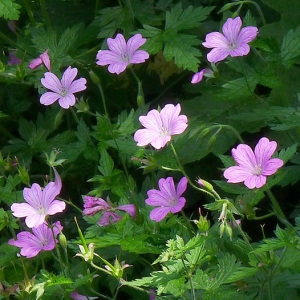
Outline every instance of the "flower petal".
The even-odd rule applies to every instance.
[[[107,39],[107,44],[110,50],[114,52],[119,54],[120,55],[124,53],[126,53],[126,42],[123,35],[118,33],[114,39],[110,38]]]
[[[204,41],[202,44],[203,46],[207,48],[221,48],[229,50],[228,49],[228,41],[224,35],[218,32],[213,32],[206,35],[205,43]]]
[[[118,53],[113,52],[109,50],[101,50],[99,51],[98,52],[96,58],[99,60],[95,63],[101,66],[104,66],[110,64],[114,64],[123,63],[123,61]]]
[[[61,97],[60,95],[54,92],[47,92],[43,94],[40,98],[40,103],[47,106],[52,104],[56,101]]]
[[[253,26],[248,26],[246,27],[241,29],[241,30],[238,36],[238,44],[243,44],[248,43],[255,39],[258,33],[258,28]]]
[[[232,149],[232,155],[235,160],[240,167],[246,170],[251,173],[257,164],[257,161],[255,156],[252,150],[248,145],[244,144],[239,144],[236,149]]]
[[[108,70],[111,73],[116,73],[118,75],[124,71],[128,65],[128,62],[119,62],[121,63],[117,63],[111,64],[109,65]]]
[[[231,50],[224,48],[213,48],[207,55],[207,60],[210,62],[216,63],[225,59],[231,52]]]
[[[49,89],[54,92],[60,94],[62,90],[63,89],[60,81],[56,75],[50,72],[46,72],[44,75],[44,79],[43,77],[41,80],[42,85],[48,89]]]
[[[180,197],[185,191],[187,187],[188,181],[189,180],[185,177],[183,177],[179,182],[177,186],[177,196]]]
[[[266,177],[262,175],[256,176],[258,175],[251,175],[253,176],[249,176],[244,182],[245,185],[250,189],[259,188],[266,184]]]
[[[256,157],[257,163],[261,164],[263,166],[271,157],[274,153],[277,147],[277,145],[276,141],[272,141],[270,142],[268,138],[264,137],[260,139],[255,148],[254,152]]]
[[[125,204],[127,205],[122,205],[117,207],[116,209],[119,210],[125,211],[134,218],[135,218],[136,214],[136,209],[134,205],[132,204]]]
[[[253,174],[246,169],[238,166],[233,166],[228,168],[224,171],[224,172],[223,176],[227,179],[229,183],[238,183],[243,182],[249,177],[253,176]]]
[[[228,41],[230,43],[236,43],[238,39],[238,37],[242,24],[240,17],[236,17],[235,19],[229,18],[227,20],[224,24],[222,28],[223,33],[225,37]]]
[[[69,66],[65,71],[63,74],[61,82],[61,84],[64,90],[69,92],[69,89],[73,81],[77,75],[78,71],[78,69],[76,68],[71,68],[71,66]]]
[[[171,212],[171,208],[167,207],[158,207],[154,209],[150,212],[150,219],[156,221],[156,222],[160,222],[161,220],[165,218],[168,213]]]
[[[250,52],[250,46],[247,44],[243,44],[239,46],[235,49],[234,49],[229,53],[231,57],[245,56],[246,55]]]
[[[65,97],[61,97],[58,101],[59,104],[62,108],[67,109],[71,106],[74,106],[76,101],[75,97],[74,95],[70,93],[71,94],[66,95]]]
[[[145,44],[146,40],[146,38],[143,38],[141,34],[136,34],[130,38],[127,42],[126,51],[128,53],[129,57],[133,57],[132,56],[136,50],[144,44]],[[148,55],[149,58],[149,54],[145,51]]]
[[[284,163],[283,160],[282,160],[278,158],[273,158],[268,161],[268,162],[263,165],[262,171],[262,175],[267,175],[269,176],[274,174],[279,168],[283,166]]]
[[[132,55],[130,59],[130,63],[135,64],[143,63],[144,62],[149,58],[149,54],[145,51],[143,50],[139,50],[132,54]]]
[[[80,78],[72,82],[70,86],[68,91],[70,92],[68,93],[74,93],[82,91],[86,89],[86,85],[87,81],[85,78]]]

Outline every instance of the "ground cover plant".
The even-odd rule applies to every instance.
[[[298,0],[223,1],[219,0],[138,0],[100,1],[74,0],[34,1],[0,0],[1,42],[0,75],[0,204],[0,299],[185,299],[300,299],[300,214],[299,197],[300,163],[299,144],[300,108],[300,5]]]

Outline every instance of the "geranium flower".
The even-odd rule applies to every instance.
[[[104,211],[98,223],[101,226],[107,226],[114,223],[118,222],[122,217],[115,213],[115,211],[124,211],[126,212],[134,218],[135,218],[136,214],[136,209],[134,205],[132,204],[128,204],[119,206],[114,208],[109,205],[106,201],[101,198],[97,198],[89,196],[85,196],[84,199],[84,208],[83,213],[86,215],[91,216],[100,211]]]
[[[210,69],[207,68],[203,69],[193,75],[191,82],[192,84],[196,84],[202,81],[203,77],[204,76],[206,75],[208,77],[213,77],[213,71]]]
[[[263,136],[259,141],[255,148],[254,153],[248,145],[244,144],[238,145],[236,149],[232,149],[232,156],[239,166],[233,166],[226,169],[224,173],[224,177],[228,180],[229,183],[236,183],[243,182],[247,187],[251,189],[255,188],[259,188],[266,184],[266,180],[267,176],[274,174],[279,168],[283,166],[283,161],[278,158],[271,158],[275,151],[278,144],[274,141],[269,141],[269,139]]]
[[[64,71],[61,82],[56,75],[50,72],[46,72],[44,76],[41,80],[42,85],[52,92],[47,92],[42,95],[40,99],[40,103],[46,105],[50,105],[57,101],[61,107],[66,109],[75,104],[75,98],[74,93],[81,91],[86,89],[86,79],[82,78],[74,80],[78,72],[77,68],[71,68],[70,66]]]
[[[28,203],[16,203],[12,204],[11,209],[13,212],[12,214],[16,217],[26,217],[25,220],[26,225],[30,228],[37,227],[42,224],[43,224],[47,215],[53,215],[59,212],[62,212],[65,208],[65,202],[54,199],[60,193],[62,185],[59,175],[54,168],[55,178],[55,182],[49,182],[43,190],[38,183],[34,183],[31,188],[24,188],[23,193],[24,200]]]
[[[160,206],[153,209],[150,213],[150,219],[159,222],[166,217],[167,213],[176,213],[180,211],[184,207],[186,200],[185,198],[180,196],[184,193],[185,189],[186,191],[188,181],[186,177],[184,177],[180,180],[176,190],[175,187],[174,182],[172,177],[165,178],[167,179],[161,178],[158,183],[159,189],[160,190],[152,189],[147,192],[148,197],[145,201],[147,205],[154,206]]]
[[[51,71],[50,58],[48,54],[48,49],[38,57],[31,61],[28,66],[30,69],[34,69],[43,64],[45,65],[49,72]]]
[[[140,47],[146,42],[146,38],[142,38],[141,34],[136,34],[129,39],[127,44],[122,34],[117,34],[114,39],[110,38],[107,39],[107,44],[110,50],[100,50],[96,57],[98,61],[96,63],[101,66],[109,65],[107,70],[111,73],[119,74],[123,72],[129,64],[137,64],[142,63],[149,58],[149,54],[143,50],[136,50]]]
[[[53,237],[52,230],[46,223],[42,223],[42,224],[35,228],[31,228],[33,233],[26,231],[21,232],[17,234],[17,240],[11,239],[8,242],[8,244],[21,248],[20,254],[25,257],[30,258],[34,257],[42,250],[46,251],[50,251],[54,249],[55,245],[58,241],[54,241]],[[55,237],[61,232],[63,228],[59,221],[53,224],[53,231]]]
[[[252,26],[248,26],[241,29],[242,23],[240,17],[236,17],[235,19],[229,18],[224,24],[222,28],[223,34],[217,32],[213,32],[206,35],[206,40],[201,44],[207,48],[214,48],[208,53],[207,57],[208,61],[215,63],[225,59],[229,55],[233,57],[239,56],[243,56],[248,54],[250,50],[248,43],[255,39],[258,33],[257,27]]]
[[[163,147],[171,140],[171,136],[175,135],[180,134],[186,130],[187,126],[187,117],[184,115],[179,115],[181,108],[180,103],[175,106],[172,104],[167,104],[160,112],[154,109],[148,112],[147,116],[140,116],[139,120],[145,129],[138,129],[134,135],[134,139],[137,143],[138,146],[144,146],[150,143],[154,148],[159,149]]]

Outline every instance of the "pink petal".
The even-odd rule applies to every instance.
[[[177,205],[171,207],[171,212],[174,213],[180,212],[185,205],[186,201],[186,199],[182,197],[181,196],[178,200],[178,201]]]
[[[37,213],[35,208],[34,208],[30,205],[26,203],[13,203],[11,207],[12,213],[14,216],[19,218],[28,216],[29,215],[33,215]]]
[[[61,97],[59,94],[52,92],[47,92],[43,94],[40,98],[40,103],[47,106],[52,104],[56,101]]]
[[[152,131],[153,130],[145,129],[140,129],[136,131],[134,135],[134,140],[136,141],[138,146],[145,146],[152,142],[151,141],[155,139],[157,135],[157,133]]]
[[[70,86],[77,75],[78,71],[77,68],[72,68],[69,66],[65,71],[63,74],[61,82],[62,88],[63,86],[64,90],[69,91]]]
[[[166,217],[166,215],[172,210],[168,207],[158,207],[154,209],[150,212],[150,219],[155,221],[158,222],[159,222]]]
[[[136,209],[134,205],[132,204],[128,204],[126,205],[122,205],[117,207],[116,209],[119,210],[125,211],[130,215],[135,218],[136,214]]]
[[[231,50],[224,48],[213,48],[207,55],[207,60],[210,62],[216,63],[225,59],[231,52]]]
[[[250,173],[247,169],[237,166],[233,166],[228,168],[224,171],[224,176],[228,181],[230,183],[238,183],[243,182],[249,177],[253,176],[251,172]]]
[[[156,149],[158,150],[162,148],[171,140],[171,136],[169,135],[170,136],[166,136],[156,137],[152,140],[150,144]]]
[[[41,65],[43,63],[41,58],[39,57],[37,58],[36,58],[30,62],[28,66],[30,69],[34,69]]]
[[[43,207],[48,209],[48,208],[51,203],[60,192],[60,189],[58,189],[56,184],[54,183],[56,182],[49,182],[46,186],[42,192],[42,196],[40,200]]]
[[[256,165],[257,165],[257,161],[255,156],[252,150],[248,145],[244,144],[239,144],[236,149],[232,149],[232,155],[240,167],[246,170],[251,173]]]
[[[115,223],[122,219],[122,217],[112,212],[104,212],[99,222],[97,223],[101,226],[107,226],[111,224]]]
[[[248,43],[255,39],[258,33],[258,28],[253,26],[247,26],[249,27],[242,28],[238,36],[238,44],[243,44]]]
[[[264,137],[260,139],[255,148],[254,152],[256,157],[257,163],[261,164],[263,166],[271,157],[274,153],[277,147],[277,143],[275,141],[271,141],[271,143],[268,138]]]
[[[169,198],[167,195],[158,190],[152,189],[147,192],[148,197],[150,197],[145,200],[145,203],[151,206],[168,206],[169,204],[168,202]]]
[[[131,56],[130,63],[137,64],[142,63],[149,58],[149,54],[145,51],[143,50],[139,50],[137,51]]]
[[[41,186],[34,182],[31,188],[24,188],[23,192],[23,196],[26,201],[35,209],[36,209],[40,206],[42,197],[42,191]]]
[[[144,37],[143,39],[141,34],[136,34],[130,38],[127,42],[126,52],[128,53],[129,57],[133,58],[132,57],[132,56],[136,50],[142,46],[144,43],[145,45],[146,40]],[[146,53],[148,54],[147,51]],[[149,58],[149,55],[148,56]]]
[[[228,49],[228,41],[225,37],[225,36],[218,32],[213,32],[206,35],[206,38],[205,42],[202,43],[203,46],[207,48],[221,48]]]
[[[241,26],[242,26],[242,22],[240,18],[241,17],[236,17],[235,19],[229,18],[227,20],[224,24],[222,28],[223,33],[227,40],[231,43],[236,43],[237,41]]]
[[[185,191],[187,187],[188,181],[189,180],[185,177],[183,177],[179,182],[177,186],[177,196],[180,197]]]
[[[151,130],[156,131],[154,132],[159,133],[162,129],[162,122],[160,114],[157,110],[153,109],[154,110],[149,111],[147,115],[148,116],[141,116],[140,115],[139,120],[144,127]]]
[[[64,210],[66,206],[65,202],[58,200],[54,200],[54,202],[53,200],[48,208],[47,213],[49,215],[53,215],[60,212],[64,211]]]
[[[116,64],[125,62],[123,61],[118,53],[111,52],[110,50],[99,50],[97,56],[95,57],[99,60],[96,63],[101,66],[104,66],[110,64]]]
[[[82,91],[86,89],[86,85],[87,81],[85,78],[81,78],[79,79],[78,79],[72,82],[69,88],[69,93],[74,93]]]
[[[277,158],[271,158],[267,163],[263,165],[262,171],[262,175],[269,175],[269,176],[274,174],[279,168],[283,166],[284,162],[281,159]]]
[[[204,73],[204,70],[206,69],[202,69],[202,70],[194,74],[191,81],[192,84],[196,84],[202,81]]]
[[[119,62],[121,63],[117,63],[111,64],[109,65],[108,70],[110,73],[115,73],[119,75],[121,73],[125,70],[129,63],[127,62]]]
[[[44,74],[45,78],[42,78],[41,81],[42,85],[48,89],[49,89],[54,92],[58,94],[60,94],[63,88],[61,83],[57,76],[54,74],[50,72],[47,72]]]
[[[234,49],[229,53],[231,57],[236,57],[243,56],[247,55],[250,51],[250,46],[247,44],[243,44],[239,46],[235,49]]]
[[[50,58],[48,54],[48,50],[47,50],[39,56],[41,59],[44,65],[45,65],[49,72],[51,71],[50,60]]]
[[[44,223],[46,215],[41,213],[39,215],[37,211],[35,215],[29,215],[25,218],[25,222],[28,227],[31,228],[37,227]]]
[[[107,39],[107,43],[110,50],[114,52],[119,54],[120,55],[124,53],[126,53],[126,42],[123,35],[118,33],[114,39],[110,38]]]
[[[64,97],[62,97],[58,100],[59,104],[62,108],[67,109],[71,106],[74,106],[76,102],[75,96],[73,94],[69,94]]]
[[[266,177],[262,175],[258,176],[256,175],[252,175],[254,176],[249,176],[244,182],[245,185],[250,189],[259,188],[266,184]]]

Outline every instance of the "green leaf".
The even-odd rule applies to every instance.
[[[110,176],[112,174],[114,167],[114,162],[112,158],[110,156],[105,149],[101,149],[100,154],[101,154],[100,161],[99,171],[100,171],[102,175],[106,176]]]
[[[284,64],[288,65],[292,64],[292,60],[300,55],[300,26],[293,30],[291,29],[284,37],[281,47],[281,55]]]
[[[200,22],[206,19],[207,17],[213,9],[215,7],[204,7],[200,6],[196,8],[193,8],[193,6],[189,6],[185,9],[182,9],[182,5],[181,2],[176,5],[169,11],[167,11],[166,16],[166,23],[165,28],[166,30],[171,29],[172,29],[178,32],[182,30],[194,28],[194,27],[199,26]]]
[[[287,148],[280,151],[278,157],[284,161],[284,163],[287,163],[289,159],[290,160],[293,157],[297,150],[298,144],[293,144],[293,145]]]
[[[0,17],[2,17],[2,15],[5,19],[12,20],[18,20],[19,18],[21,6],[18,4],[13,0],[0,0]]]
[[[197,72],[200,61],[197,57],[201,56],[200,50],[194,47],[200,45],[200,40],[196,36],[179,33],[174,33],[168,32],[168,35],[165,35],[165,41],[166,43],[163,52],[167,62],[174,58],[175,63],[178,67],[190,70],[194,72]]]

